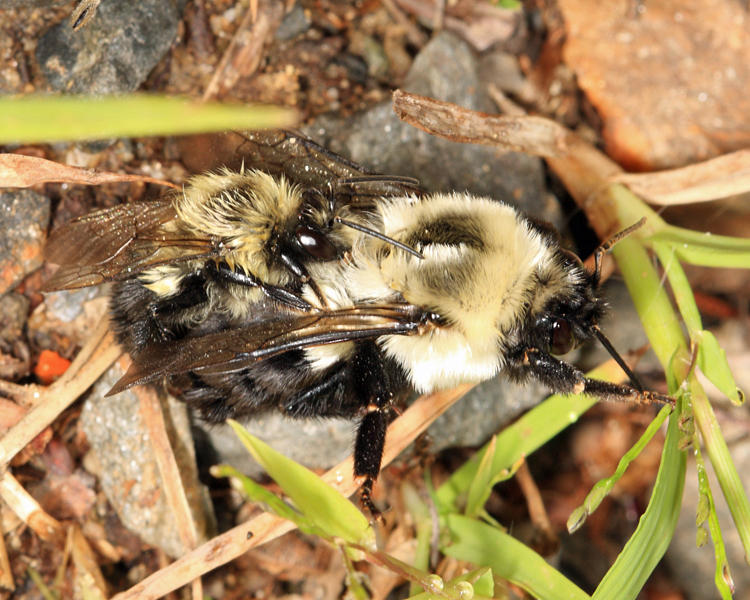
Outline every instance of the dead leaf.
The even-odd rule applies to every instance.
[[[41,184],[54,182],[87,185],[100,185],[105,183],[126,182],[138,182],[153,183],[177,189],[179,186],[167,181],[141,175],[126,174],[103,172],[66,165],[45,159],[36,157],[17,154],[3,153],[0,157],[0,187],[10,187],[23,188]]]
[[[673,205],[704,202],[750,192],[750,150],[741,150],[686,167],[652,173],[636,174],[618,174],[611,180],[627,185],[632,191],[651,203],[662,205]]]

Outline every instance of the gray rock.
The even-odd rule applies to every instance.
[[[36,58],[51,88],[60,91],[97,95],[124,93],[137,89],[173,42],[186,0],[140,0],[136,2],[110,1],[101,2],[93,21],[80,31],[74,32],[69,22],[65,20],[46,32],[37,44]]]
[[[561,222],[559,212],[550,214],[550,209],[554,207],[544,189],[544,175],[541,161],[537,158],[513,152],[502,152],[492,147],[456,143],[429,135],[399,120],[388,100],[344,122],[335,118],[321,118],[306,130],[309,135],[331,149],[379,173],[390,173],[417,177],[426,189],[432,191],[466,191],[509,202],[529,213],[557,224]],[[403,87],[407,91],[455,103],[466,108],[487,112],[492,111],[492,104],[479,79],[477,60],[468,45],[455,35],[444,32],[435,37],[415,59]]]
[[[0,240],[0,294],[14,287],[27,275],[42,265],[42,247],[50,216],[50,203],[48,198],[31,190],[25,189],[0,193],[0,229],[3,233]]]
[[[507,425],[523,412],[535,406],[550,393],[546,387],[536,381],[525,384],[515,384],[501,374],[496,377],[479,385],[457,402],[428,429],[430,440],[429,451],[434,452],[453,447],[467,447],[478,446]]]
[[[94,464],[106,497],[115,509],[123,524],[147,543],[158,547],[171,557],[179,557],[187,551],[178,537],[175,516],[166,503],[161,475],[155,460],[150,437],[139,408],[139,400],[130,389],[113,398],[103,396],[123,374],[117,363],[96,384],[83,406],[80,422],[90,444],[93,457],[87,460],[88,465]],[[165,416],[171,441],[198,533],[199,541],[205,541],[213,527],[212,508],[205,489],[198,481],[195,457],[186,406],[170,398],[168,404],[169,412]]]
[[[21,294],[11,292],[4,295],[0,296],[0,314],[3,318],[0,321],[0,347],[12,345],[15,341],[23,337],[23,328],[28,316],[30,303],[28,298]]]
[[[355,422],[344,419],[291,419],[280,414],[272,412],[243,422],[243,426],[252,434],[267,443],[276,450],[311,469],[323,469],[331,467],[344,459],[351,453],[354,444]],[[220,425],[201,426],[207,434],[211,445],[222,461],[253,477],[261,475],[263,471],[240,442],[231,428],[227,425]]]
[[[284,17],[280,25],[277,29],[274,35],[275,39],[282,41],[290,40],[305,32],[310,28],[312,24],[308,14],[298,1],[289,12]]]

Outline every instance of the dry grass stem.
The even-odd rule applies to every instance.
[[[250,3],[243,19],[219,63],[213,76],[202,97],[203,101],[207,101],[222,94],[223,90],[231,88],[240,77],[247,77],[253,74],[258,67],[263,56],[263,48],[266,41],[273,34],[280,23],[283,15],[283,7],[281,3],[265,1]]]
[[[9,472],[5,472],[0,480],[0,496],[10,509],[32,530],[44,541],[53,543],[62,547],[65,540],[65,531],[61,523],[44,511],[38,503]]]

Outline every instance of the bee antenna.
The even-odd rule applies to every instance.
[[[399,248],[420,259],[424,259],[424,255],[405,244],[367,227],[338,217],[336,216],[335,221],[341,224],[381,240]]]
[[[601,244],[594,252],[594,260],[595,264],[593,274],[594,286],[598,288],[601,277],[602,261],[603,255],[607,252],[619,241],[644,225],[646,221],[646,217],[642,217],[639,221],[617,233],[613,236]]]
[[[622,369],[630,379],[634,386],[639,391],[643,391],[644,388],[640,381],[629,367],[597,325],[594,325],[591,329],[597,338],[607,351]]]

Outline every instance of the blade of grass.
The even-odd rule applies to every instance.
[[[366,517],[347,499],[311,471],[274,450],[269,446],[252,435],[234,420],[227,421],[237,435],[256,460],[281,487],[292,500],[299,511],[303,513],[314,525],[333,537],[337,537],[350,542],[374,546],[374,533]]]
[[[597,600],[624,600],[637,597],[651,573],[661,559],[672,539],[679,515],[686,469],[686,453],[678,449],[679,432],[677,415],[673,414],[670,421],[662,455],[662,459],[654,488],[647,508],[639,521],[638,527],[603,578],[592,597]]]
[[[665,370],[669,370],[671,356],[677,353],[689,353],[679,322],[670,304],[666,293],[646,251],[633,237],[623,240],[612,250],[653,348]],[[727,502],[744,549],[746,562],[750,563],[750,502],[734,464],[712,408],[703,389],[692,374],[687,377],[695,421],[700,431],[705,448]],[[634,222],[650,210],[636,197],[622,186],[612,186],[611,192],[621,223]],[[722,244],[735,244],[735,239],[697,234],[698,237],[707,237],[714,241],[719,237]],[[661,241],[663,231],[655,234]],[[693,232],[682,231],[688,236]]]
[[[587,600],[589,596],[549,564],[538,554],[511,536],[496,528],[476,520],[460,515],[454,514],[447,517],[446,522],[454,542],[442,549],[445,554],[471,563],[490,567],[495,575],[503,578],[519,586],[537,598],[556,600]]]
[[[494,454],[491,458],[491,467],[485,476],[492,480],[505,470],[509,470],[521,459],[526,457],[579,418],[587,410],[598,400],[590,396],[576,395],[552,395],[540,405],[533,408],[512,425],[497,435]],[[436,502],[440,512],[454,511],[459,512],[458,504],[464,502],[486,453],[486,445],[461,467],[436,491]],[[614,361],[610,361],[590,372],[588,376],[612,381],[625,377]]]
[[[748,268],[750,264],[750,239],[731,237],[693,231],[669,225],[654,235],[652,242],[666,243],[671,246],[682,261],[701,266],[735,268]]]
[[[216,103],[200,103],[191,99],[141,94],[132,95],[95,98],[71,96],[33,96],[0,98],[0,143],[24,143],[103,139],[114,137],[128,137],[181,134],[233,129],[251,129],[287,127],[296,123],[295,111],[278,107],[235,105]]]
[[[713,542],[715,559],[715,584],[721,595],[723,600],[731,600],[734,589],[734,584],[731,575],[720,526],[703,458],[699,447],[696,442],[695,447],[696,463],[698,478],[698,487],[701,499],[705,499],[705,506],[701,508],[702,502],[699,502],[699,507],[696,516],[696,525],[700,528],[707,521],[710,534]],[[698,546],[703,545],[698,542]],[[705,530],[699,529],[699,532]]]
[[[597,482],[587,496],[583,504],[572,512],[567,523],[568,530],[571,534],[582,525],[590,514],[594,512],[604,498],[609,494],[616,483],[622,476],[628,467],[661,427],[671,412],[671,408],[665,406],[651,423],[633,447],[621,458],[613,475]]]
[[[724,352],[713,334],[703,329],[702,322],[692,291],[684,271],[675,254],[672,247],[664,242],[654,242],[652,246],[665,270],[671,289],[688,332],[691,341],[698,349],[698,365],[707,378],[736,405],[742,404],[741,395],[732,374]]]

